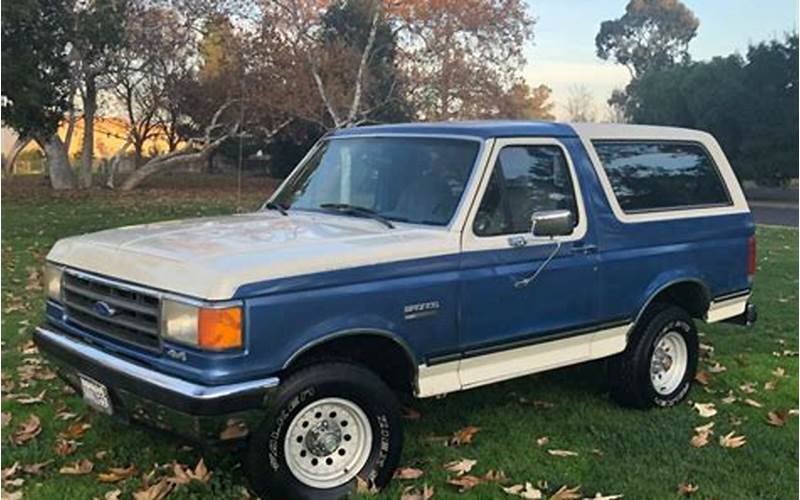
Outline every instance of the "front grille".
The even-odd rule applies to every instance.
[[[159,323],[160,302],[157,295],[131,289],[83,275],[73,274],[67,271],[63,274],[62,297],[66,314],[67,322],[89,330],[94,333],[152,350],[160,350]],[[104,308],[107,314],[101,314]]]

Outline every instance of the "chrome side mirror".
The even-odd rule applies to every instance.
[[[573,216],[570,210],[551,210],[549,211],[542,211],[534,212],[531,217],[531,231],[534,236],[543,237],[547,237],[562,236],[571,234],[574,226]]]

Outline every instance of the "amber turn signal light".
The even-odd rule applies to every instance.
[[[222,350],[242,347],[242,334],[241,307],[231,307],[219,309],[200,308],[198,312],[198,346],[205,349]]]

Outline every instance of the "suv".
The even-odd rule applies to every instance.
[[[35,331],[36,344],[91,407],[103,412],[205,440],[237,436],[246,447],[246,468],[255,491],[288,498],[338,498],[361,484],[382,488],[390,479],[402,452],[400,395],[435,396],[606,357],[612,398],[629,407],[673,406],[686,396],[698,365],[698,339],[694,321],[751,323],[756,311],[749,301],[755,266],[754,224],[742,191],[717,141],[704,132],[666,127],[522,122],[475,122],[370,126],[338,131],[321,139],[261,209],[250,214],[124,227],[60,240],[48,254],[46,323]]]

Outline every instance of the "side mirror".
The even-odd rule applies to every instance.
[[[542,211],[534,212],[531,217],[531,231],[534,236],[545,237],[564,236],[572,233],[574,225],[572,212],[568,210],[553,210],[549,211]]]

